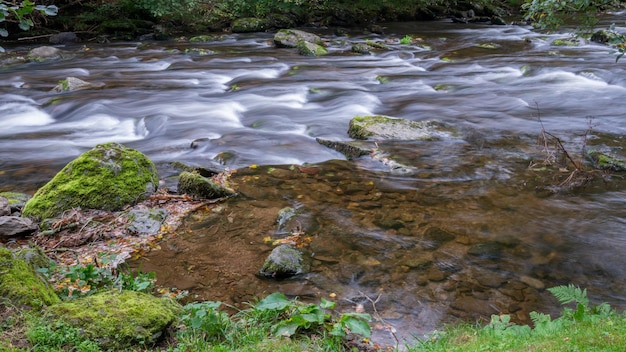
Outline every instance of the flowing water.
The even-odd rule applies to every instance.
[[[587,42],[577,47],[554,47],[550,42],[567,34],[544,35],[522,26],[459,25],[445,22],[387,23],[385,36],[353,31],[339,37],[329,30],[319,32],[329,40],[329,56],[314,58],[299,56],[294,50],[274,48],[271,33],[225,34],[208,43],[159,42],[92,44],[65,49],[74,53],[72,59],[8,66],[0,70],[0,190],[35,191],[73,158],[101,142],[117,141],[142,151],[156,162],[163,177],[171,176],[170,161],[205,167],[218,165],[240,170],[232,176],[240,196],[191,216],[179,234],[133,265],[158,273],[159,284],[190,290],[191,298],[223,301],[240,306],[275,290],[313,300],[333,294],[345,310],[360,305],[378,317],[376,337],[393,342],[385,324],[394,326],[402,338],[428,333],[447,322],[463,319],[488,319],[490,314],[511,313],[517,321],[527,322],[530,310],[554,311],[559,309],[544,288],[571,283],[588,288],[591,299],[625,307],[626,193],[622,176],[615,174],[606,183],[599,181],[576,191],[551,195],[536,190],[556,181],[541,168],[528,166],[547,157],[535,142],[542,128],[561,138],[566,149],[578,153],[584,142],[625,154],[626,75],[623,63],[616,64],[607,47]],[[354,161],[316,142],[316,138],[347,140],[347,125],[352,116],[378,114],[415,120],[438,119],[462,132],[463,138],[431,142],[387,143],[388,148],[412,170],[404,173],[392,172],[386,164],[366,156]],[[312,259],[311,273],[279,282],[256,276],[272,246],[263,239],[283,237],[276,221],[279,210],[289,206],[298,210],[298,219],[288,226],[300,226],[311,241],[307,249]],[[70,75],[95,84],[98,88],[64,93],[50,92],[57,83]],[[351,42],[386,41],[390,49],[361,57],[350,53]],[[398,40],[408,33],[418,38],[412,44],[402,45]]]

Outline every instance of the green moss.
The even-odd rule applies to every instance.
[[[0,297],[7,299],[14,305],[22,306],[23,305],[35,308],[39,308],[43,306],[57,303],[61,300],[47,284],[26,261],[16,258],[11,250],[0,246]]]
[[[597,150],[589,150],[588,155],[592,158],[597,168],[603,169],[607,169],[617,171],[626,171],[626,160],[623,159],[617,156],[601,152]]]
[[[84,153],[69,163],[49,182],[40,189],[36,193],[26,204],[23,210],[23,216],[39,219],[52,218],[71,208],[88,208],[114,211],[122,209],[126,205],[135,203],[145,198],[155,191],[158,184],[158,176],[156,168],[152,161],[138,151],[128,148],[116,143],[107,143],[96,147]]]
[[[351,138],[358,139],[366,139],[374,134],[366,128],[372,125],[383,123],[394,123],[398,120],[389,117],[378,115],[373,115],[371,116],[356,116],[350,121],[349,126],[348,134]]]
[[[8,198],[8,202],[10,206],[12,206],[21,204],[25,204],[30,198],[31,197],[27,194],[16,192],[0,192],[0,197]]]
[[[197,198],[203,198],[210,199],[231,196],[235,192],[210,179],[202,176],[195,172],[184,171],[179,175],[178,192],[187,194]]]
[[[148,345],[154,343],[168,326],[175,321],[182,312],[182,307],[172,300],[165,298],[158,298],[147,294],[134,291],[107,291],[93,295],[76,299],[51,306],[49,310],[53,318],[65,324],[82,329],[87,338],[99,341],[103,348],[122,349],[134,345]]]
[[[552,45],[557,46],[579,46],[580,44],[579,40],[575,38],[565,38],[563,39],[557,39],[552,42]]]
[[[296,45],[296,47],[301,55],[308,56],[320,56],[328,54],[327,50],[322,46],[321,45],[301,40]]]

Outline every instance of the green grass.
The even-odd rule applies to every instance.
[[[334,302],[322,299],[319,304],[308,304],[287,298],[279,293],[274,293],[231,315],[227,314],[221,302],[196,302],[185,305],[179,319],[171,329],[171,336],[159,346],[137,346],[129,351],[164,351],[171,352],[220,351],[265,351],[269,352],[294,351],[364,351],[356,347],[355,341],[361,346],[366,345],[370,332],[368,322],[371,318],[366,314],[336,312]],[[607,304],[590,305],[586,290],[570,285],[556,287],[548,289],[564,307],[560,316],[553,318],[546,314],[534,312],[530,314],[533,326],[513,324],[508,315],[492,315],[490,323],[484,326],[467,323],[448,326],[424,339],[409,346],[400,346],[411,352],[457,351],[461,352],[486,351],[626,351],[626,314],[618,312]],[[62,322],[48,320],[42,312],[35,310],[22,310],[9,304],[2,304],[0,308],[0,351],[32,351],[36,352],[61,351],[97,352],[103,351],[97,339],[89,340],[81,329],[67,325]],[[347,332],[356,333],[358,338],[350,343],[344,338]]]

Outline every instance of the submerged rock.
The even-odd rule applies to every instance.
[[[266,277],[281,279],[287,278],[296,275],[307,273],[310,268],[301,251],[294,247],[289,245],[281,245],[273,249],[260,270],[260,274]]]
[[[146,156],[140,152],[117,143],[106,143],[98,146],[84,153],[69,163],[50,181],[36,192],[34,196],[25,204],[22,216],[38,219],[54,218],[65,211],[73,208],[96,209],[111,211],[121,210],[125,205],[132,205],[148,197],[156,191],[159,180],[157,170],[153,162]]]
[[[77,328],[81,330],[85,337],[99,342],[100,347],[107,350],[124,350],[132,346],[141,345],[152,345],[165,335],[166,330],[182,312],[182,307],[174,301],[168,298],[158,298],[148,294],[134,291],[122,291],[112,290],[74,299],[49,307],[49,311],[52,319]]]

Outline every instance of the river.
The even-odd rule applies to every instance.
[[[34,192],[69,161],[99,143],[115,141],[140,150],[155,161],[163,178],[172,176],[171,162],[179,161],[196,166],[238,169],[233,178],[241,196],[192,216],[178,235],[134,265],[157,273],[159,284],[190,290],[190,298],[222,301],[241,306],[275,290],[315,300],[333,294],[346,310],[360,305],[377,316],[376,337],[393,343],[390,325],[402,340],[431,332],[447,322],[462,320],[488,320],[490,314],[511,313],[517,321],[527,322],[531,310],[556,312],[560,309],[545,288],[569,282],[588,289],[593,302],[606,301],[617,307],[625,307],[626,194],[622,173],[573,191],[552,194],[540,191],[556,181],[531,164],[546,158],[536,140],[542,129],[560,138],[566,149],[576,156],[585,143],[623,153],[626,131],[626,72],[603,45],[585,42],[575,48],[550,44],[568,33],[541,34],[526,26],[461,25],[440,21],[384,24],[384,36],[353,29],[336,36],[332,30],[309,29],[329,40],[329,56],[301,57],[295,50],[274,48],[271,33],[223,34],[204,44],[179,41],[97,44],[89,42],[65,49],[75,54],[69,59],[7,66],[0,73],[0,190]],[[438,119],[464,132],[464,140],[391,145],[414,172],[398,173],[368,156],[348,162],[342,154],[317,143],[315,139],[348,140],[346,129],[352,116],[378,114],[415,120]],[[286,281],[264,280],[255,275],[272,247],[262,239],[277,235],[276,217],[280,209],[290,206],[300,210],[303,230],[311,237],[312,273]],[[99,88],[61,93],[51,92],[52,87],[70,75],[95,84]],[[350,43],[383,40],[390,50],[375,51],[373,55],[353,55]],[[399,44],[405,34],[414,36],[412,44]]]

